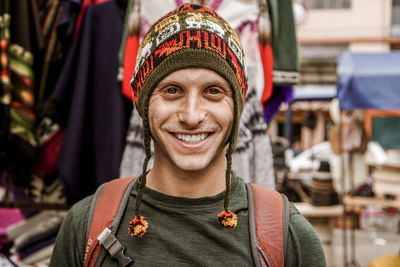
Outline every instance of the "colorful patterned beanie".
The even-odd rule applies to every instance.
[[[234,104],[234,117],[233,126],[226,155],[227,162],[226,177],[226,188],[224,210],[217,216],[218,220],[225,228],[232,229],[236,226],[237,220],[235,214],[229,211],[231,184],[231,175],[232,155],[235,149],[238,137],[240,116],[242,112],[247,88],[247,80],[243,50],[235,32],[222,18],[213,11],[203,6],[191,4],[185,4],[158,20],[150,29],[146,35],[139,49],[136,64],[135,73],[131,82],[133,90],[133,98],[143,122],[146,157],[144,161],[142,174],[139,178],[139,186],[136,200],[135,217],[130,223],[129,231],[132,236],[141,237],[146,231],[148,223],[139,214],[139,208],[142,198],[146,182],[146,176],[147,164],[151,157],[149,124],[148,119],[148,108],[149,100],[153,90],[162,79],[174,71],[189,68],[204,68],[214,71],[226,79],[229,83],[233,92]]]

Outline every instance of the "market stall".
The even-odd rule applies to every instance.
[[[387,110],[400,110],[400,100],[399,96],[400,88],[400,52],[376,53],[356,53],[346,52],[338,58],[337,72],[338,76],[337,89],[337,96],[339,100],[340,110],[346,112],[360,109]],[[355,257],[355,237],[354,233],[355,227],[353,223],[351,233],[351,258],[349,263],[347,256],[347,231],[345,226],[346,218],[346,210],[352,211],[354,206],[360,206],[360,198],[354,198],[342,194],[342,202],[344,206],[343,223],[344,266],[358,266]],[[398,201],[394,200],[380,199],[376,198],[363,198],[361,206],[372,205],[387,205],[399,207]],[[340,147],[343,149],[345,143],[349,141],[343,137],[343,129],[340,130]],[[345,193],[345,184],[344,171],[342,171],[342,179],[343,193]],[[354,179],[350,176],[350,182],[354,187]],[[351,156],[352,150],[347,150]],[[344,160],[342,149],[342,159]],[[342,120],[341,126],[344,124]]]

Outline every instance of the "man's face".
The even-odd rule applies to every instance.
[[[155,88],[150,98],[148,115],[150,130],[154,141],[155,157],[156,164],[162,164],[166,167],[178,168],[183,171],[201,171],[225,158],[225,150],[233,124],[234,104],[230,85],[223,77],[211,70],[198,68],[190,68],[176,71],[165,77]]]

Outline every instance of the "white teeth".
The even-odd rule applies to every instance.
[[[204,133],[202,134],[192,135],[178,134],[180,133],[174,135],[181,140],[185,142],[192,143],[197,143],[207,138],[208,134]]]

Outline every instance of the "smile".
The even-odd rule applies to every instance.
[[[189,135],[185,134],[174,133],[175,137],[182,141],[183,141],[187,143],[192,144],[198,143],[202,141],[208,137],[210,135],[207,133],[205,133],[193,135]]]

